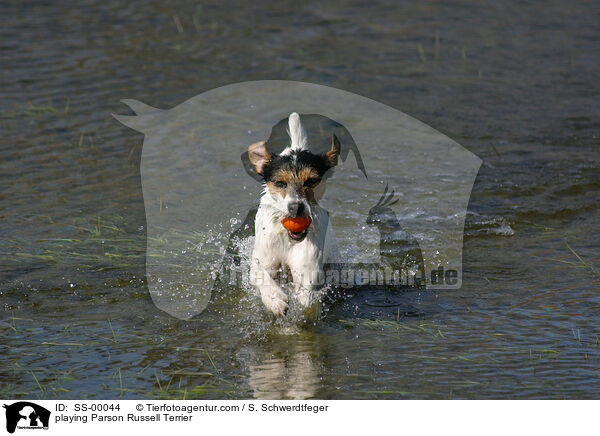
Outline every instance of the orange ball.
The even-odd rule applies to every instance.
[[[311,224],[312,220],[310,216],[305,217],[287,217],[282,220],[282,223],[285,228],[295,233],[301,232],[305,230]]]

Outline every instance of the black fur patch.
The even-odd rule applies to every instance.
[[[322,177],[328,170],[332,168],[327,157],[323,154],[314,154],[309,151],[301,151],[293,152],[289,155],[282,156],[280,155],[273,155],[267,164],[264,165],[262,175],[265,182],[271,181],[274,174],[281,170],[286,170],[299,171],[306,168],[312,168]]]

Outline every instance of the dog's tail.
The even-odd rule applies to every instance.
[[[308,145],[307,134],[301,122],[299,114],[295,112],[289,115],[288,124],[288,133],[291,141],[289,149],[293,150],[308,150]]]

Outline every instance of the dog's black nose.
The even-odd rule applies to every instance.
[[[288,204],[288,211],[292,217],[295,217],[303,214],[304,210],[304,204],[301,202],[293,202]]]

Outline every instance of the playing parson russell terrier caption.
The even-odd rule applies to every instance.
[[[317,204],[324,194],[326,180],[338,162],[341,146],[336,136],[332,135],[331,149],[324,154],[314,154],[309,150],[307,133],[297,112],[288,117],[288,132],[291,143],[279,154],[272,154],[267,151],[265,141],[253,143],[248,148],[248,156],[256,171],[263,178],[264,188],[255,220],[255,238],[251,264],[251,282],[258,288],[264,305],[276,315],[285,315],[288,309],[289,298],[293,298],[304,308],[310,307],[318,301],[320,290],[318,284],[324,263],[338,261],[338,247],[327,211]],[[288,288],[277,282],[276,278],[281,271],[291,274],[290,296],[285,292]]]

